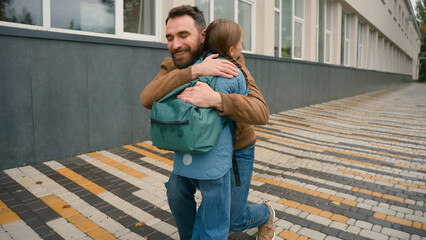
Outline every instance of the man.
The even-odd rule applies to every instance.
[[[269,117],[269,111],[261,93],[244,64],[244,59],[242,55],[238,60],[247,74],[247,87],[249,91],[246,96],[235,94],[225,94],[216,92],[205,83],[197,82],[196,86],[187,89],[178,96],[181,99],[200,107],[215,107],[219,115],[224,115],[238,122],[236,132],[236,140],[234,148],[242,186],[235,186],[235,176],[232,176],[231,197],[231,223],[230,230],[239,231],[259,226],[258,239],[265,240],[274,238],[274,210],[267,204],[256,204],[246,205],[251,179],[254,160],[254,144],[256,140],[253,124],[267,124]],[[215,59],[219,56],[215,54],[208,57],[201,63],[192,65],[200,56],[204,39],[205,21],[203,13],[196,7],[186,5],[172,9],[166,21],[166,37],[172,58],[167,58],[162,62],[159,74],[145,87],[140,96],[141,102],[145,108],[151,109],[154,102],[159,100],[174,89],[200,76],[209,75],[230,78],[238,74],[237,68],[227,60]],[[169,206],[175,218],[181,239],[191,239],[195,219],[194,210],[187,208],[194,205],[194,191],[185,187],[184,180],[172,173],[169,180],[166,184]]]

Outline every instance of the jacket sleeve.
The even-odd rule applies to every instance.
[[[247,95],[241,95],[233,93],[229,94],[220,93],[222,98],[223,112],[218,111],[219,115],[224,115],[230,118],[235,121],[248,124],[253,124],[262,125],[266,124],[269,120],[269,110],[267,105],[260,91],[253,78],[245,66],[244,57],[241,55],[240,59],[238,60],[248,77],[247,82],[247,88],[249,91]]]
[[[143,106],[148,109],[151,109],[154,102],[158,101],[165,96],[170,92],[180,86],[192,80],[192,71],[190,66],[184,69],[177,69],[174,64],[171,58],[167,58],[161,63],[161,68],[159,73],[143,90],[140,95],[140,99]]]

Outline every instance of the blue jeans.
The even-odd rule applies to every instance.
[[[241,231],[259,226],[265,224],[268,220],[271,214],[269,208],[264,204],[247,204],[247,200],[252,176],[254,160],[254,156],[255,144],[235,152],[242,186],[238,187],[235,184],[235,179],[233,171],[231,171],[231,219],[230,230],[235,231]]]
[[[228,235],[230,220],[231,183],[230,174],[231,170],[227,170],[229,171],[221,178],[213,180],[201,180],[184,177],[172,173],[166,185],[169,206],[175,219],[181,240],[202,240],[206,239],[217,240],[226,240]],[[194,197],[197,187],[202,195],[202,201],[197,211]]]
[[[246,229],[257,227],[266,223],[270,216],[270,212],[267,206],[263,204],[253,204],[247,205],[247,199],[251,180],[254,161],[254,144],[248,147],[235,152],[237,160],[241,182],[241,187],[235,186],[235,178],[232,170],[230,170],[231,192],[231,197],[230,221],[226,227],[233,231],[242,231]],[[199,232],[195,223],[203,216],[196,214],[196,203],[194,197],[196,190],[198,180],[178,176],[172,173],[169,180],[166,184],[168,200],[170,208],[175,219],[181,240],[187,240],[191,239],[193,233]],[[213,208],[212,210],[215,212],[223,209]],[[207,205],[202,206],[208,211],[210,210]],[[226,219],[219,219],[225,223]],[[205,213],[204,216],[208,216],[209,213]],[[203,199],[204,202],[204,194]]]

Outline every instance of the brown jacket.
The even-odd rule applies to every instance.
[[[249,77],[247,80],[249,93],[245,96],[237,94],[226,94],[220,93],[223,105],[223,112],[218,112],[219,115],[224,115],[238,122],[236,132],[236,137],[235,150],[239,150],[255,142],[256,137],[253,124],[257,124],[262,125],[267,123],[269,119],[269,110],[263,97],[253,78],[245,66],[242,54],[238,60]],[[162,63],[160,72],[145,88],[140,95],[140,99],[143,106],[149,109],[152,108],[153,102],[158,101],[174,89],[192,80],[192,68],[188,67],[184,69],[177,69],[171,58],[167,57]]]

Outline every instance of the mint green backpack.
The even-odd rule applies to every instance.
[[[217,143],[223,128],[222,117],[218,115],[215,108],[200,108],[177,98],[177,95],[185,89],[185,88],[195,86],[196,82],[199,81],[207,83],[212,89],[216,90],[216,76],[202,76],[179,87],[171,92],[159,101],[154,102],[150,116],[151,122],[151,126],[150,131],[153,145],[161,149],[176,151],[187,153],[205,153],[212,149]]]

